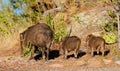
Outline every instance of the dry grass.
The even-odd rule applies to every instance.
[[[19,33],[15,33],[13,34],[12,34],[5,36],[0,37],[0,42],[1,40],[0,47],[1,48],[6,48],[4,49],[11,48],[17,43],[18,43],[19,39]]]

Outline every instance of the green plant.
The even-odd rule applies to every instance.
[[[70,15],[72,16],[71,17],[75,18],[74,19],[77,23],[81,23],[81,20],[79,16],[74,13]]]
[[[116,22],[108,22],[104,24],[101,26],[101,27],[104,32],[102,34],[103,38],[104,38],[106,43],[113,43],[117,41],[117,30],[118,32],[117,27],[118,26]]]
[[[106,43],[113,43],[117,41],[117,35],[115,35],[115,34],[111,32],[112,33],[109,33],[103,34],[103,38],[104,38]]]
[[[53,21],[54,16],[49,13],[48,15],[44,16],[42,16],[42,21],[51,27],[52,30],[54,30],[54,26]]]
[[[105,23],[102,27],[102,29],[106,32],[116,32],[117,30],[117,26],[118,26],[116,22],[109,22]]]
[[[26,57],[30,56],[30,54],[31,52],[29,47],[27,45],[24,49],[24,55],[22,56]]]
[[[66,24],[65,26],[66,23],[64,21],[64,14],[61,12],[59,13],[54,16],[50,14],[47,15],[42,17],[43,22],[44,22],[50,26],[54,32],[54,39],[55,41],[59,41],[59,39],[65,37],[66,33]]]
[[[65,37],[66,33],[66,29],[65,28],[61,28],[60,30],[55,32],[54,36],[54,40],[57,41],[61,40],[60,39]]]
[[[117,47],[113,47],[113,52],[116,58],[117,57],[119,56],[119,48]]]
[[[115,15],[114,11],[109,10],[108,13],[108,15],[112,18],[117,20],[116,13]]]
[[[59,41],[60,39],[65,37],[66,35],[66,24],[64,20],[64,13],[61,12],[59,13],[53,18],[54,30],[54,39],[55,41]]]

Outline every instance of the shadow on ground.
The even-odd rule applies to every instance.
[[[104,56],[107,56],[110,52],[110,50],[106,50],[104,53]],[[97,54],[97,51],[94,51],[94,56],[97,55],[98,55],[102,56],[102,52],[99,52],[99,54]]]
[[[51,51],[50,51],[49,55],[49,59],[54,59],[58,57],[59,57],[59,51],[57,50],[53,50]],[[42,59],[42,54],[40,53],[34,57],[35,60],[39,60]]]
[[[54,59],[60,56],[59,51],[60,50],[54,50],[50,51],[49,55],[49,59]],[[42,59],[42,54],[41,53],[37,55],[33,58],[36,60],[38,60]],[[85,55],[87,53],[83,52],[79,52],[78,54],[78,58],[79,58]],[[74,57],[74,54],[72,54],[67,56],[69,57],[67,58]]]
[[[79,52],[78,55],[77,59],[78,58],[79,58],[85,55],[87,53],[83,52]],[[70,55],[68,55],[68,58],[73,57],[74,57],[75,59],[74,54]]]

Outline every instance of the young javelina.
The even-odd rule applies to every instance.
[[[42,23],[39,23],[37,24],[27,28],[24,32],[20,33],[20,37],[21,49],[21,53],[23,53],[23,49],[27,46],[30,47],[31,51],[32,49],[31,54],[30,60],[31,59],[34,57],[34,53],[35,47],[33,46],[36,46],[40,48],[41,50],[42,48],[41,52],[42,50],[42,56],[44,60],[46,58],[47,61],[49,57],[49,50],[51,46],[53,38],[53,32],[50,27],[46,24]],[[47,55],[45,58],[45,51],[47,50],[46,54],[47,52]]]
[[[71,37],[67,37],[62,41],[60,43],[60,54],[64,54],[64,58],[67,59],[68,52],[74,51],[73,52],[75,57],[77,58],[77,57],[79,50],[81,42],[81,40],[76,36],[69,36]]]
[[[91,35],[93,34],[91,34],[87,36],[86,40],[88,49],[89,49],[89,52],[91,52],[91,55],[94,56],[94,51],[98,51],[97,52],[98,55],[100,51],[102,52],[102,56],[104,56],[105,46],[105,41],[102,37]]]

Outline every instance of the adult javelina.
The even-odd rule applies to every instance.
[[[86,40],[88,49],[90,50],[92,56],[94,56],[94,51],[98,51],[97,52],[98,55],[100,51],[102,52],[102,56],[104,56],[105,45],[105,41],[102,37],[91,35],[93,34],[91,34],[87,36]]]
[[[47,49],[47,53],[46,51],[47,55],[46,59],[48,60],[49,54],[49,50],[51,46],[53,38],[53,32],[50,27],[46,24],[42,23],[38,23],[38,24],[32,26],[26,29],[24,32],[20,33],[20,37],[21,49],[21,53],[23,53],[23,49],[24,47],[29,45],[30,49],[32,49],[31,54],[30,60],[31,59],[32,59],[34,55],[34,54],[35,47],[33,46],[36,46],[42,49],[42,56],[44,60],[45,58],[45,52]]]
[[[81,40],[76,36],[68,36],[70,37],[66,37],[62,42],[61,40],[60,47],[60,54],[64,54],[65,59],[67,59],[67,56],[68,52],[74,51],[73,52],[75,57],[77,58],[77,57],[79,50],[81,42]]]

